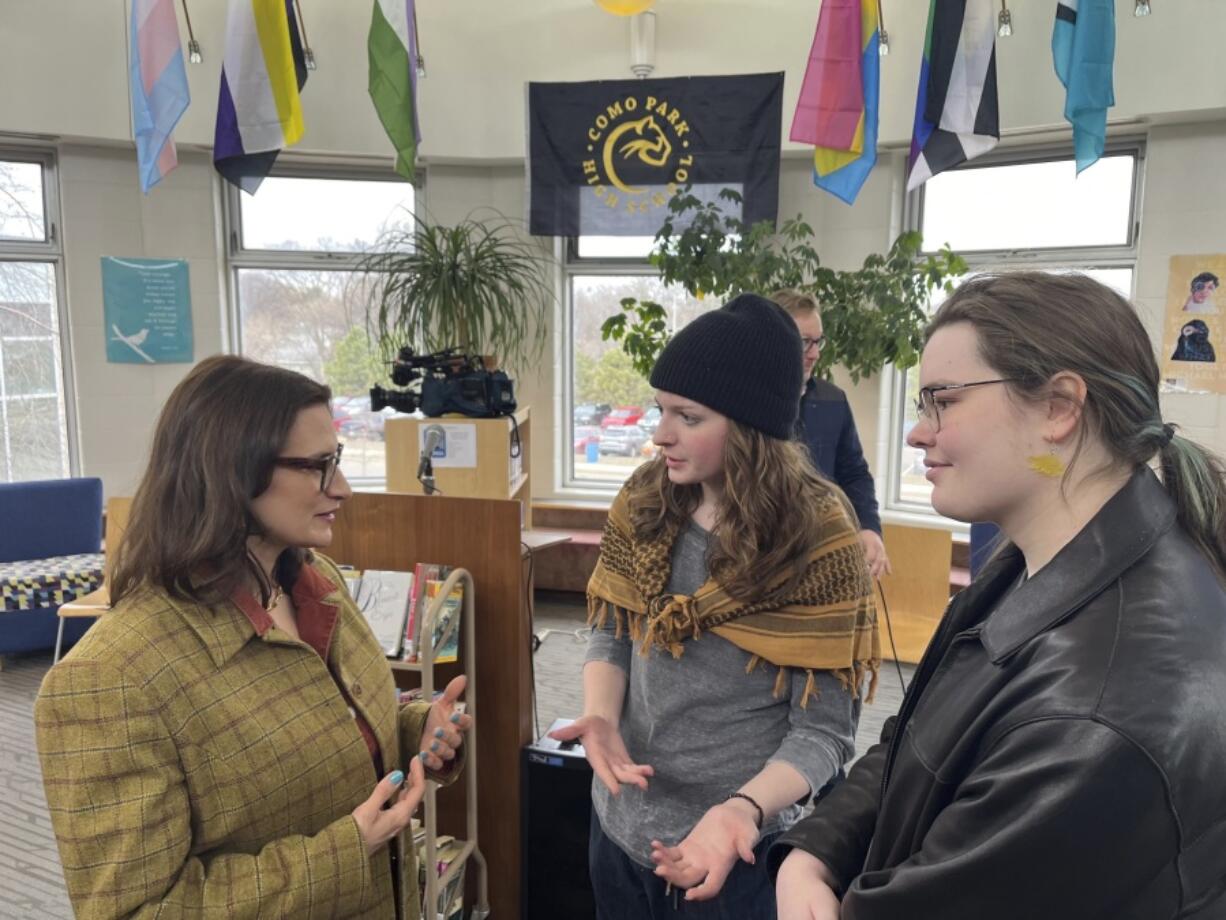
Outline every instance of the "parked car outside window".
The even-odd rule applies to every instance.
[[[599,450],[600,454],[614,454],[629,457],[637,456],[645,443],[649,440],[647,433],[640,427],[636,425],[618,425],[604,429],[600,437]]]
[[[606,416],[613,410],[609,404],[582,404],[574,407],[573,416],[575,426],[587,426],[600,425]]]
[[[615,409],[600,422],[602,428],[607,429],[617,426],[624,426],[635,425],[643,416],[643,408],[635,406],[620,406]]]

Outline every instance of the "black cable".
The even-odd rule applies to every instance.
[[[906,686],[898,656],[897,648],[893,637],[892,626],[890,618],[884,590],[878,578],[876,581],[884,615],[891,649],[897,672],[900,683],[900,688],[905,697],[906,692]]]
[[[529,625],[529,665],[534,734],[533,739],[534,743],[540,736],[540,731],[534,658],[537,650],[540,646],[540,642],[537,638],[535,630],[533,598],[531,594],[532,579],[534,570],[534,553],[531,547],[525,542],[521,540],[521,545],[528,553],[528,571],[524,586],[524,602],[528,613]]]

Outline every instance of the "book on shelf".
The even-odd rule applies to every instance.
[[[414,568],[414,580],[412,594],[410,600],[408,618],[405,627],[404,652],[403,656],[406,661],[415,662],[419,659],[420,624],[425,612],[424,590],[429,580],[438,578],[438,573],[441,567],[433,564],[417,563]]]
[[[376,639],[388,657],[399,658],[402,652],[414,576],[408,572],[377,570],[366,570],[359,575],[355,573],[345,573],[345,579],[355,603],[367,621]]]
[[[450,663],[458,660],[459,635],[462,621],[463,587],[458,583],[441,602],[434,623],[431,639],[434,663]],[[446,569],[437,580],[428,580],[425,588],[426,610],[430,609],[438,602],[445,579],[451,569]]]
[[[412,591],[405,628],[404,659],[411,662],[419,662],[422,647],[421,636],[422,625],[433,603],[437,602],[442,586],[453,570],[451,566],[419,563],[415,566]],[[457,662],[460,626],[462,615],[463,588],[458,584],[441,603],[431,638],[431,646],[435,663]]]
[[[461,862],[454,874],[438,892],[438,899],[433,913],[424,902],[427,870],[424,838],[418,847],[418,865],[420,890],[423,897],[422,914],[423,918],[433,915],[440,920],[452,920],[463,916],[463,899],[464,877],[466,864]],[[436,840],[434,870],[439,878],[443,876],[463,851],[464,843],[448,835],[440,835]]]

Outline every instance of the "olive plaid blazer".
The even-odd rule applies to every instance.
[[[404,837],[394,842],[403,902],[396,906],[387,849],[368,857],[351,811],[371,794],[377,779],[370,754],[329,668],[314,650],[273,628],[261,638],[235,604],[201,605],[176,601],[160,591],[126,599],[94,625],[68,656],[48,672],[35,705],[37,739],[48,803],[72,903],[79,918],[402,918],[417,920],[420,911],[414,849]],[[330,560],[317,555],[311,565],[337,589],[323,599],[339,608],[327,661],[377,737],[385,770],[400,769],[418,749],[428,707],[421,703],[400,708],[388,663]]]

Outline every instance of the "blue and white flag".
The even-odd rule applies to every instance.
[[[1057,76],[1066,89],[1065,118],[1073,126],[1076,167],[1078,174],[1100,158],[1105,147],[1107,110],[1115,104],[1113,89],[1113,64],[1115,40],[1114,0],[1059,0],[1052,40],[1053,61]]]
[[[177,165],[177,154],[172,135],[175,126],[190,103],[190,97],[173,0],[133,0],[131,9],[129,74],[134,136],[142,192],[146,193]]]

